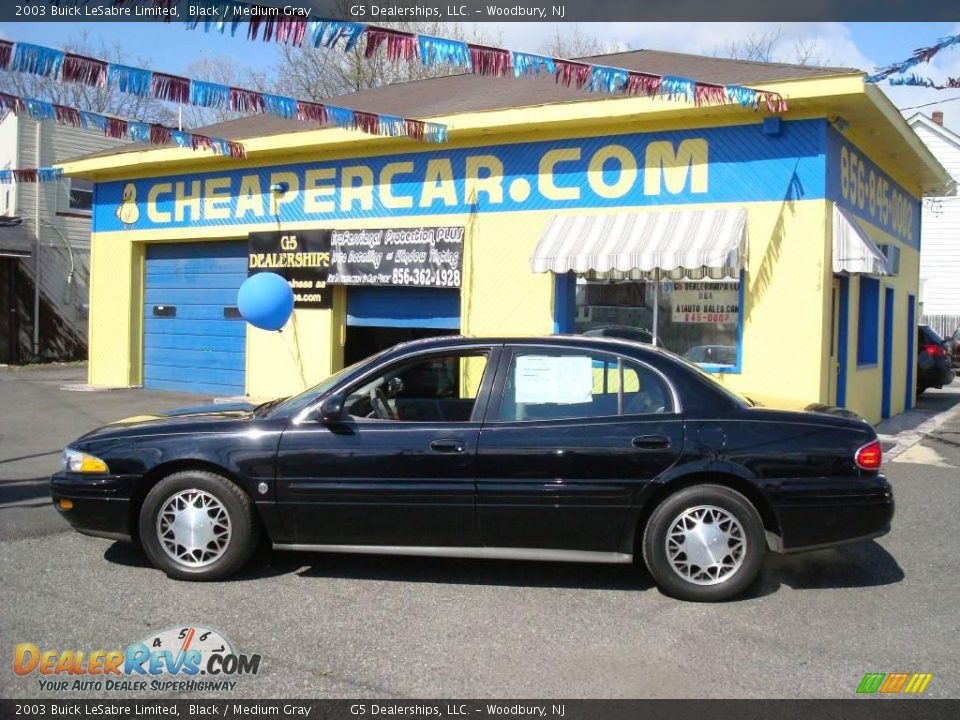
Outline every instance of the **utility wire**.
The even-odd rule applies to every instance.
[[[945,103],[960,100],[960,96],[957,96],[943,100],[935,101],[919,105],[900,108],[897,110],[904,111],[918,109],[934,105],[944,104]]]

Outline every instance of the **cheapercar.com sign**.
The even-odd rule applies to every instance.
[[[156,177],[98,184],[95,195],[94,232],[332,220],[484,212],[631,207],[698,203],[782,200],[790,187],[803,187],[805,199],[824,197],[824,152],[821,120],[784,122],[780,136],[764,135],[759,124],[666,132],[625,134],[410,153]]]

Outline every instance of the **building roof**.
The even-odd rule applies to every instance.
[[[930,117],[922,113],[918,112],[906,119],[908,123],[914,128],[920,124],[956,147],[960,149],[960,135],[941,124],[935,121]]]
[[[355,92],[329,99],[330,104],[371,112],[417,118],[429,118],[461,113],[497,110],[593,100],[603,97],[589,91],[556,83],[550,75],[522,79],[489,77],[467,73],[394,84]],[[729,59],[654,50],[635,50],[581,58],[586,62],[661,75],[673,75],[713,84],[757,85],[790,80],[814,79],[861,72],[852,68],[810,66]],[[197,133],[234,140],[316,130],[316,124],[280,118],[272,115],[259,114],[194,129]],[[120,149],[86,155],[85,159],[158,147],[144,144],[134,144]]]

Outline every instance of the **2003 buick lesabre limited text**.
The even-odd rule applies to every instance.
[[[52,478],[51,495],[60,513],[81,533],[141,543],[152,562],[173,578],[202,580],[226,578],[246,564],[264,533],[277,549],[354,553],[626,563],[641,557],[661,590],[678,598],[705,601],[728,599],[745,591],[757,576],[767,551],[792,552],[876,537],[888,532],[895,509],[891,488],[880,471],[881,449],[874,428],[851,413],[822,405],[796,413],[762,408],[733,393],[681,357],[639,343],[611,338],[554,336],[540,339],[438,338],[398,345],[345,369],[301,395],[265,403],[191,409],[115,423],[85,435],[65,450],[62,470]]]

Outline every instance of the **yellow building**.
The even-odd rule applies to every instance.
[[[211,127],[203,132],[244,142],[248,157],[241,161],[174,148],[135,147],[65,163],[66,173],[96,181],[92,247],[89,382],[99,386],[137,386],[266,397],[295,393],[348,363],[401,340],[435,334],[510,336],[588,331],[640,335],[698,363],[732,389],[769,404],[801,406],[816,402],[846,406],[873,422],[910,408],[914,394],[921,197],[944,192],[950,179],[891,104],[859,71],[754,63],[639,50],[601,58],[608,65],[777,91],[790,103],[779,116],[738,106],[696,107],[679,100],[598,96],[556,85],[551,78],[509,79],[455,76],[364,91],[337,100],[348,107],[433,120],[449,125],[449,143],[430,145],[258,116]],[[294,286],[298,307],[280,334],[253,329],[237,317],[235,292],[249,272],[282,266]]]

